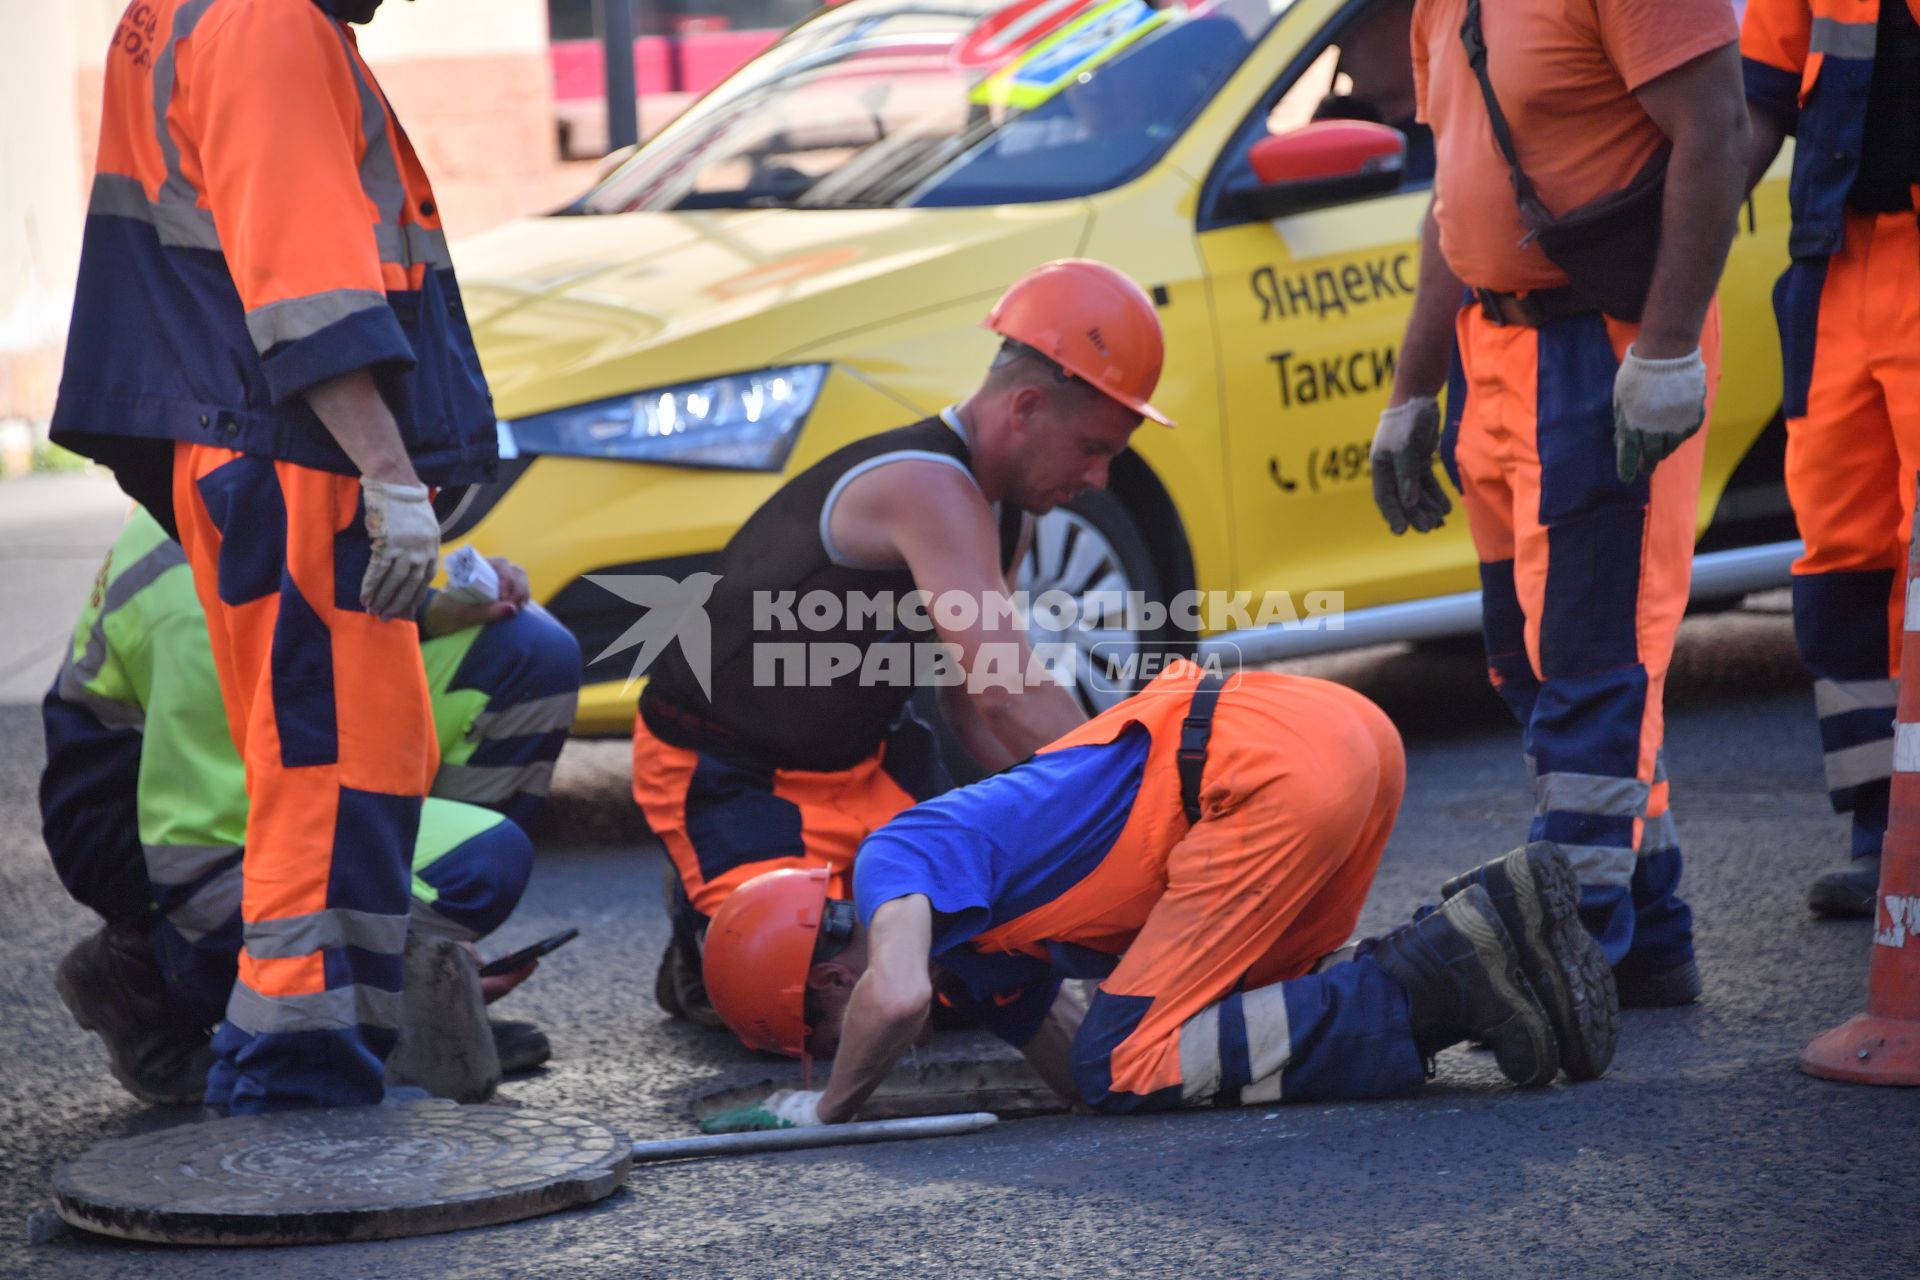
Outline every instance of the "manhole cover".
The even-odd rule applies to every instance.
[[[500,1107],[421,1103],[227,1118],[98,1143],[56,1169],[53,1180],[58,1212],[67,1222],[93,1232],[147,1242],[211,1245],[312,1244],[413,1236],[519,1220],[598,1200],[620,1187],[631,1164],[631,1144],[617,1133],[585,1119]]]

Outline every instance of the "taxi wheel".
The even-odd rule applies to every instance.
[[[1165,604],[1160,576],[1140,530],[1126,506],[1110,492],[1090,491],[1035,520],[1032,545],[1019,568],[1018,583],[1029,599],[1029,638],[1034,645],[1071,643],[1075,650],[1076,693],[1089,714],[1097,714],[1125,698],[1159,672],[1156,663],[1173,651],[1186,652],[1169,625],[1143,630],[1142,603]]]

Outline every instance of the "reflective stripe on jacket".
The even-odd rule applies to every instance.
[[[1793,224],[1789,241],[1790,255],[1797,260],[1826,258],[1839,249],[1847,198],[1859,169],[1869,87],[1872,78],[1880,0],[1749,0],[1742,24],[1741,48],[1747,97],[1797,139],[1789,191]]]
[[[169,525],[164,483],[174,439],[208,443],[348,475],[355,470],[305,403],[303,391],[361,367],[374,371],[421,477],[429,483],[469,482],[490,476],[498,453],[492,412],[425,172],[357,49],[352,32],[311,0],[137,0],[124,13],[108,53],[98,165],[90,199],[63,380],[53,425],[55,439],[115,467],[124,483]]]

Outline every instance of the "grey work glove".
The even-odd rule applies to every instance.
[[[1402,535],[1409,526],[1422,534],[1440,527],[1452,504],[1432,467],[1440,430],[1440,412],[1435,397],[1416,397],[1382,412],[1370,451],[1372,487],[1375,501],[1394,535]]]
[[[361,600],[367,611],[384,620],[414,616],[438,567],[439,527],[426,486],[398,484],[362,478],[366,530],[370,538],[372,554],[362,583]]]
[[[1706,415],[1707,375],[1705,363],[1698,349],[1685,356],[1665,359],[1642,359],[1630,346],[1615,377],[1613,395],[1617,473],[1620,480],[1629,483],[1642,474],[1648,473],[1702,427]]]

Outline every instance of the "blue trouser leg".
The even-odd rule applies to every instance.
[[[1803,661],[1814,676],[1816,707],[1830,799],[1835,811],[1852,815],[1851,854],[1857,858],[1879,854],[1887,826],[1897,682],[1889,677],[1890,666],[1887,603],[1895,582],[1892,569],[1794,575],[1793,584],[1794,630]]]
[[[1179,1029],[1183,1084],[1144,1096],[1111,1090],[1110,1056],[1141,1022],[1150,998],[1097,993],[1072,1047],[1073,1073],[1084,1102],[1103,1113],[1131,1113],[1187,1106],[1368,1099],[1398,1095],[1416,1087],[1426,1079],[1424,1064],[1412,1037],[1408,995],[1367,955],[1314,974],[1231,995],[1194,1016]]]
[[[529,880],[534,858],[533,845],[520,827],[504,815],[483,808],[430,798],[423,807],[421,831],[413,866],[414,928],[459,940],[476,940],[498,929],[517,906]]]
[[[434,698],[443,759],[431,795],[493,808],[529,830],[544,804],[554,766],[573,722],[583,672],[577,640],[544,609],[532,604],[515,616],[422,644]]]

